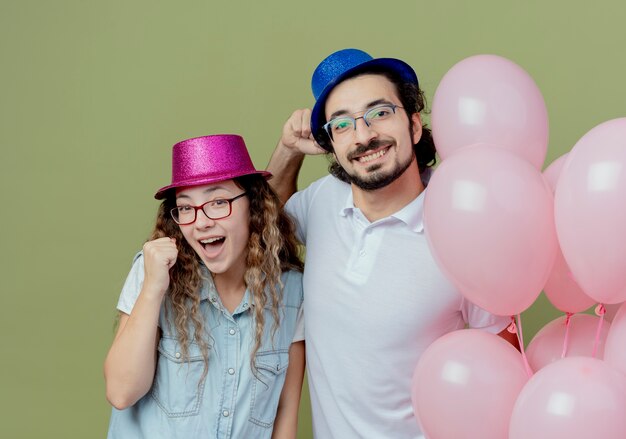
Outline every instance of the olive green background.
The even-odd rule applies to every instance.
[[[180,139],[213,133],[242,133],[257,166],[264,167],[280,134],[282,124],[294,109],[311,106],[310,76],[317,63],[330,52],[344,47],[359,47],[376,56],[398,57],[413,65],[430,100],[442,76],[453,64],[473,54],[494,53],[515,61],[533,76],[544,96],[550,115],[550,145],[546,164],[566,151],[587,131],[604,120],[624,116],[626,65],[624,53],[626,4],[621,1],[455,1],[391,0],[383,2],[343,0],[297,1],[135,1],[2,1],[0,13],[0,45],[2,49],[0,113],[0,175],[3,193],[0,320],[0,436],[7,438],[98,438],[106,435],[109,411],[104,395],[102,362],[112,338],[117,297],[135,251],[139,249],[150,230],[157,205],[152,193],[170,179],[170,147]],[[523,317],[526,340],[548,321],[559,315],[542,297]],[[308,159],[299,181],[303,186],[327,171],[325,159]],[[306,397],[299,438],[312,438]]]

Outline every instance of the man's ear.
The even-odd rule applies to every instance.
[[[419,113],[414,113],[411,117],[413,124],[412,131],[411,135],[412,135],[413,144],[417,144],[421,138],[422,132],[422,125],[421,118]]]

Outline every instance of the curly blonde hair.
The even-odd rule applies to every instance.
[[[244,280],[254,302],[255,341],[251,354],[251,369],[255,371],[254,358],[260,346],[265,325],[264,307],[270,302],[274,323],[272,327],[272,339],[280,324],[279,310],[282,305],[283,286],[280,279],[282,272],[289,270],[303,271],[303,264],[300,254],[301,245],[295,236],[294,223],[283,210],[280,201],[265,179],[258,175],[250,175],[234,179],[235,183],[246,192],[249,202],[249,238],[247,250],[246,270]],[[166,295],[172,309],[174,325],[177,330],[183,358],[188,359],[190,336],[188,329],[190,321],[193,326],[193,340],[198,344],[205,363],[203,379],[208,370],[208,334],[200,308],[200,298],[199,293],[203,280],[199,257],[182,235],[179,227],[173,220],[169,212],[176,205],[175,194],[172,189],[166,196],[159,208],[155,226],[150,238],[172,237],[176,239],[178,251],[177,261],[170,270],[170,286]],[[166,306],[166,319],[169,319]]]

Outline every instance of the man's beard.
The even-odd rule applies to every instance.
[[[381,165],[376,163],[367,169],[368,175],[364,177],[350,174],[335,160],[329,167],[330,173],[342,181],[353,184],[359,188],[366,191],[374,191],[385,187],[400,177],[410,166],[414,159],[414,154],[411,154],[406,162],[398,164],[394,169],[387,173],[377,172]],[[381,146],[390,143],[375,139],[367,145],[361,145],[355,151],[348,155],[348,160],[372,150],[378,149]],[[397,147],[395,142],[391,144],[390,148]]]

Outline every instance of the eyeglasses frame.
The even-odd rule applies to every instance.
[[[356,117],[349,115],[342,115],[332,119],[325,124],[322,127],[326,132],[331,140],[335,141],[334,140],[330,127],[331,123],[337,119],[342,118],[347,118],[352,119],[355,132],[356,130],[357,120],[362,118],[367,127],[371,127],[371,123],[369,123],[365,117],[368,113],[379,108],[384,107],[390,107],[394,115],[396,114],[396,108],[404,108],[402,106],[390,103],[385,103],[383,104],[377,105],[363,112],[363,115]]]
[[[247,195],[247,192],[244,192],[234,197],[229,199],[222,198],[208,201],[199,206],[185,205],[187,206],[178,206],[170,209],[170,215],[177,225],[189,225],[195,223],[197,219],[198,210],[202,210],[202,211],[207,218],[213,220],[218,220],[223,219],[229,217],[232,213],[232,204],[234,201]],[[228,202],[229,209],[228,214],[220,217],[214,218],[208,215],[204,210],[204,206],[215,201],[224,201]],[[193,221],[184,223],[179,223],[174,216],[174,212],[178,210],[181,207],[189,207],[194,208],[194,217]]]

